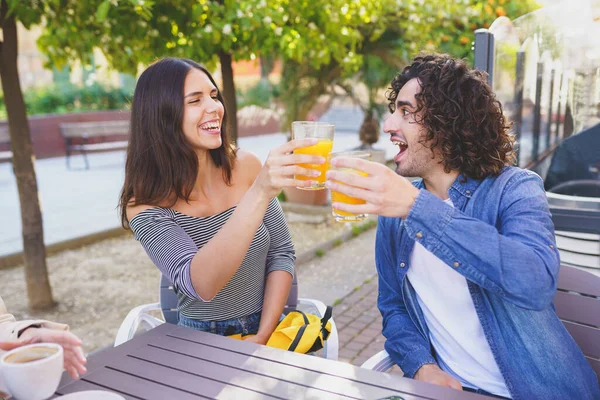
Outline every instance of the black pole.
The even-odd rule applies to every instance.
[[[487,73],[488,75],[488,84],[493,88],[493,82],[495,51],[495,46],[494,35],[486,29],[475,29],[474,56],[474,68]]]
[[[560,139],[561,135],[559,135],[561,122],[561,116],[562,96],[562,92],[563,80],[564,74],[562,73],[561,72],[559,80],[558,95],[557,114],[556,112],[557,117],[555,123],[555,140],[553,141],[557,142]]]

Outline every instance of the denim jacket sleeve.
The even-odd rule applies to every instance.
[[[405,376],[412,378],[420,367],[425,364],[437,364],[431,353],[429,342],[425,336],[421,333],[409,315],[403,298],[401,284],[396,275],[396,263],[392,254],[399,245],[396,239],[396,233],[392,228],[392,220],[380,216],[376,239],[376,263],[379,279],[378,307],[383,317],[383,334],[386,338],[385,349],[393,360],[402,370]]]
[[[512,176],[506,183],[490,191],[478,201],[494,203],[493,196],[499,196],[496,225],[471,217],[447,204],[429,192],[421,190],[404,224],[407,233],[448,265],[453,267],[468,280],[516,305],[527,309],[542,310],[551,304],[556,288],[560,261],[555,242],[553,225],[541,179],[535,174],[525,171],[521,171]]]

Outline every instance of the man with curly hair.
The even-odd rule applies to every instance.
[[[556,315],[553,303],[560,262],[542,180],[535,173],[512,166],[514,141],[501,107],[481,72],[468,68],[465,62],[446,55],[417,56],[392,82],[388,93],[391,115],[384,123],[384,130],[399,150],[395,157],[396,173],[383,165],[363,160],[344,158],[332,159],[332,165],[364,171],[368,176],[329,170],[327,187],[365,200],[367,204],[357,205],[334,203],[333,207],[346,212],[379,214],[376,244],[376,261],[379,278],[378,306],[383,316],[383,333],[386,338],[385,348],[407,377],[453,388],[513,399],[599,399],[600,395],[597,378],[581,351]],[[412,183],[404,177],[420,177]]]

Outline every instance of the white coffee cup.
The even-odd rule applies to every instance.
[[[6,387],[11,395],[18,400],[46,400],[54,394],[60,382],[64,366],[63,355],[63,349],[60,345],[52,343],[40,343],[23,346],[12,350],[0,356],[0,373]]]

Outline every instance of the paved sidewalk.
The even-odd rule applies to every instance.
[[[341,303],[334,307],[334,318],[339,332],[340,346],[339,359],[359,366],[370,357],[383,349],[385,339],[381,333],[382,316],[376,306],[377,298],[377,274],[366,279],[363,284],[344,298]]]
[[[344,298],[341,303],[334,307],[333,312],[339,335],[340,350],[339,355],[339,360],[360,366],[371,357],[384,349],[385,339],[381,332],[382,328],[382,318],[377,306],[377,275],[373,275],[364,281],[363,285],[358,288]],[[402,374],[400,367],[394,366],[390,372]]]
[[[323,256],[297,266],[300,297],[319,299],[329,305],[333,305],[333,317],[336,323],[339,335],[339,360],[359,366],[370,357],[383,349],[384,339],[381,333],[382,319],[376,304],[377,298],[377,279],[374,252],[376,229],[371,229],[326,252]],[[394,367],[391,371],[401,373],[399,367]]]

